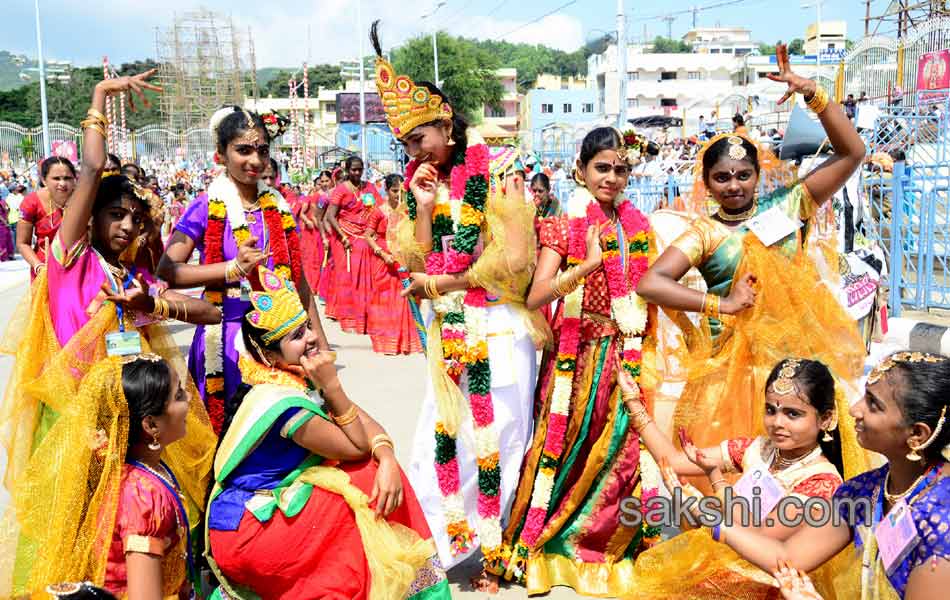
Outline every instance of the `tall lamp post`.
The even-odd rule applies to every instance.
[[[359,48],[359,58],[358,56],[360,85],[359,96],[360,120],[361,158],[364,167],[367,163],[366,127],[365,104],[365,70],[364,47],[364,34],[362,14],[362,0],[359,0],[357,13]]]
[[[434,72],[434,83],[436,87],[440,87],[439,76],[438,56],[437,35],[437,30],[434,21],[434,17],[440,8],[446,5],[446,0],[438,0],[434,5],[431,11],[425,14],[420,18],[425,19],[430,19],[432,44],[433,48]]]
[[[39,0],[35,0],[35,18],[38,53],[38,60],[40,84],[41,113],[42,121],[44,152],[45,157],[51,156],[51,142],[49,128],[46,88],[45,61],[44,61],[39,8]]]
[[[623,132],[627,126],[627,81],[628,77],[627,70],[627,49],[625,27],[625,22],[624,5],[623,0],[617,0],[617,33],[618,65],[620,104],[618,114],[618,128]]]
[[[817,13],[816,30],[816,62],[818,75],[820,75],[821,69],[821,52],[822,48],[821,37],[821,11],[824,0],[812,0],[808,2],[802,2],[801,7],[803,9],[815,8]]]

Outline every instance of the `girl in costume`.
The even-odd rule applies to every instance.
[[[366,320],[372,285],[372,251],[363,235],[370,215],[376,206],[383,203],[375,186],[362,180],[364,168],[362,160],[357,156],[351,156],[346,159],[345,166],[346,179],[335,187],[330,196],[330,203],[326,211],[325,220],[330,232],[330,246],[334,267],[326,310],[327,316],[337,320],[344,331],[366,334]]]
[[[747,138],[732,134],[719,135],[708,141],[697,160],[694,197],[704,199],[706,193],[720,206],[713,216],[700,216],[655,262],[639,283],[638,294],[667,310],[700,312],[705,316],[698,331],[693,331],[684,318],[679,319],[691,352],[687,383],[674,412],[674,427],[687,429],[700,446],[711,446],[723,440],[758,434],[762,431],[762,413],[758,409],[758,396],[773,365],[786,356],[806,356],[822,362],[852,391],[863,370],[864,346],[855,324],[820,279],[817,268],[804,249],[810,224],[802,227],[860,165],[865,151],[863,142],[839,106],[815,82],[796,75],[789,69],[785,46],[778,45],[780,73],[769,78],[789,84],[783,101],[800,91],[825,128],[837,155],[796,183],[760,197],[757,189],[773,182],[765,181],[774,171],[761,150]],[[678,283],[693,266],[703,275],[709,293],[703,293]],[[847,403],[837,407],[842,419],[842,436],[854,441],[853,425],[847,417]]]
[[[774,366],[768,377],[764,397],[764,424],[767,436],[738,438],[724,441],[716,447],[699,450],[683,435],[683,450],[678,450],[653,421],[636,394],[636,387],[629,377],[620,376],[626,407],[649,452],[660,462],[668,490],[683,488],[684,495],[701,496],[694,486],[681,485],[678,477],[684,475],[708,477],[716,496],[722,500],[728,487],[723,473],[746,473],[748,480],[768,472],[783,492],[804,502],[814,497],[829,501],[842,481],[841,439],[838,433],[834,378],[822,363],[804,359],[786,359]],[[639,555],[625,600],[642,599],[720,598],[773,599],[780,597],[770,576],[713,542],[707,529],[693,529],[656,546]],[[778,522],[779,508],[769,508],[757,526],[757,531],[773,539],[786,539],[804,526],[790,527]],[[781,511],[788,520],[795,519],[804,514],[801,505]],[[737,497],[746,490],[740,482],[729,491]],[[830,583],[830,570],[821,571],[823,583]],[[766,518],[772,518],[776,525],[767,525]]]
[[[318,291],[318,297],[326,303],[329,293],[333,269],[332,256],[330,252],[329,239],[331,232],[325,218],[327,209],[330,203],[330,194],[334,186],[331,172],[325,170],[320,173],[315,192],[316,198],[313,217],[318,226],[320,233],[319,244],[320,270],[320,277]]]
[[[629,496],[649,497],[657,492],[659,473],[646,452],[641,452],[639,438],[623,410],[615,375],[620,365],[637,380],[652,348],[650,328],[652,323],[647,304],[635,294],[636,285],[647,268],[652,238],[648,220],[622,195],[630,173],[633,148],[628,147],[615,129],[605,127],[594,129],[584,138],[576,168],[581,185],[571,201],[567,215],[543,219],[540,225],[541,254],[526,307],[537,308],[564,297],[553,317],[557,351],[545,353],[537,395],[534,440],[526,457],[510,521],[505,532],[506,563],[500,572],[510,579],[526,582],[529,594],[546,593],[553,585],[567,585],[584,595],[617,595],[629,577],[631,562],[645,538],[655,537],[655,530],[623,527],[618,519],[620,501]]]
[[[174,470],[169,467],[165,450],[185,437],[190,408],[187,387],[175,369],[155,353],[107,357],[96,363],[83,379],[69,407],[34,452],[30,469],[18,486],[13,497],[17,524],[37,542],[37,550],[26,581],[18,592],[38,598],[47,586],[63,581],[87,581],[123,598],[177,598],[191,588],[187,578],[194,574],[189,545],[190,524],[184,496]]]
[[[713,538],[724,543],[755,565],[771,571],[778,565],[804,571],[811,571],[854,543],[854,548],[846,551],[847,565],[837,570],[834,591],[838,598],[925,600],[944,599],[950,579],[950,467],[950,426],[946,424],[950,394],[950,359],[944,356],[917,352],[899,352],[884,359],[869,375],[864,398],[852,406],[851,413],[857,424],[858,442],[866,449],[884,454],[888,464],[846,481],[835,493],[840,518],[819,526],[801,528],[785,539],[775,539],[753,529],[732,526],[713,531]],[[883,521],[897,527],[882,527]]]
[[[311,290],[319,290],[321,269],[324,258],[324,251],[322,221],[323,214],[317,214],[318,195],[322,193],[316,184],[309,194],[299,197],[297,209],[294,214],[300,226],[301,246],[304,272]]]
[[[289,206],[279,192],[260,181],[270,156],[270,141],[281,134],[282,120],[269,119],[267,125],[258,114],[234,106],[221,109],[211,118],[211,131],[217,145],[216,161],[225,169],[209,186],[207,200],[200,197],[191,203],[177,225],[159,265],[159,274],[174,287],[204,286],[203,298],[221,309],[224,318],[217,323],[196,329],[189,356],[189,368],[206,405],[216,432],[221,430],[224,400],[234,394],[241,381],[234,344],[240,329],[240,320],[249,307],[248,293],[259,286],[255,271],[256,265],[263,264],[298,283],[301,300],[307,308],[322,348],[328,348],[310,289],[302,275],[302,264],[297,229]],[[201,265],[189,265],[188,261],[196,247],[201,255]]]
[[[160,89],[147,82],[154,70],[132,77],[115,78],[99,82],[94,91],[88,118],[83,122],[84,132],[81,175],[62,224],[50,246],[47,264],[11,321],[2,349],[16,356],[11,378],[7,386],[0,420],[8,462],[4,484],[17,495],[16,487],[23,474],[29,472],[32,454],[60,415],[70,411],[80,381],[93,365],[108,355],[149,351],[163,355],[179,372],[189,393],[196,393],[186,375],[184,361],[161,321],[170,318],[201,324],[220,320],[220,312],[208,303],[169,291],[149,294],[151,274],[137,268],[127,256],[144,223],[160,209],[156,197],[119,174],[100,178],[106,158],[104,140],[108,122],[102,114],[109,94]],[[203,407],[194,402],[189,417],[189,436],[166,454],[193,506],[200,506],[213,453],[214,438]],[[22,582],[36,549],[27,532],[17,548],[18,584]]]
[[[405,205],[390,217],[389,250],[411,273],[412,284],[404,293],[431,299],[434,315],[427,334],[430,380],[418,423],[409,475],[434,534],[443,566],[452,567],[481,550],[487,570],[495,570],[503,561],[502,520],[513,500],[520,464],[532,432],[532,399],[536,374],[536,345],[545,342],[546,323],[537,311],[529,312],[523,304],[536,259],[533,222],[534,208],[523,196],[523,186],[509,176],[515,165],[512,152],[490,163],[489,149],[476,131],[469,127],[435,86],[396,75],[391,64],[383,59],[375,23],[370,36],[377,54],[376,81],[392,131],[412,159],[407,168],[408,191]],[[488,589],[497,588],[497,579],[486,574],[475,583]]]
[[[449,589],[421,508],[396,461],[391,439],[379,425],[347,397],[336,375],[333,352],[321,351],[293,285],[261,267],[260,278],[264,291],[251,293],[252,307],[242,323],[243,352],[240,363],[244,384],[229,405],[223,437],[215,461],[215,481],[208,508],[208,559],[228,598],[305,599],[339,598],[377,600],[450,598]],[[292,552],[287,553],[287,540],[294,540]]]
[[[7,261],[14,260],[15,250],[13,237],[9,226],[0,227],[0,261]],[[0,198],[0,224],[6,225],[8,221],[10,213],[10,208],[4,199]]]
[[[74,165],[65,157],[53,156],[42,161],[40,168],[40,177],[43,185],[40,189],[27,195],[19,205],[20,219],[18,223],[15,240],[20,253],[32,269],[31,281],[35,279],[38,271],[46,267],[47,252],[63,219],[64,212],[68,201],[76,186],[76,171]]]
[[[374,352],[389,355],[419,353],[422,349],[408,300],[402,294],[402,287],[398,270],[400,266],[389,252],[386,240],[389,218],[400,207],[403,191],[403,178],[397,174],[389,174],[385,179],[387,201],[375,208],[369,218],[364,236],[374,255],[373,263],[373,285],[369,303],[367,328],[370,335]]]

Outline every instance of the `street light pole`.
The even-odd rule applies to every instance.
[[[623,0],[617,0],[617,36],[618,68],[620,103],[618,114],[618,127],[621,131],[625,130],[627,123],[627,49],[625,29],[625,24],[624,5]]]
[[[39,0],[35,0],[35,15],[38,56],[40,87],[41,111],[43,135],[44,156],[51,156],[51,142],[49,128],[46,87],[45,60],[44,62],[39,6]]]
[[[361,158],[364,167],[367,163],[366,125],[365,110],[365,86],[364,35],[362,15],[362,0],[359,0],[357,13],[359,46],[359,73],[360,85],[359,96],[360,118]]]
[[[425,14],[420,18],[425,19],[433,19],[430,22],[431,35],[433,51],[434,69],[434,84],[436,87],[440,87],[439,77],[438,54],[437,33],[437,29],[434,22],[434,16],[440,8],[446,4],[446,0],[439,0],[429,13]]]

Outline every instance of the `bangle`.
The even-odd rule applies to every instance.
[[[701,313],[706,316],[718,319],[721,317],[720,306],[721,299],[718,295],[707,293],[704,295]]]
[[[385,433],[381,433],[373,437],[370,442],[371,445],[375,445],[378,442],[387,442],[392,446],[393,442],[392,438]]]
[[[340,427],[343,427],[352,423],[358,418],[359,414],[357,406],[352,402],[350,408],[341,415],[333,415],[332,418],[335,424],[336,424]]]
[[[32,270],[34,274],[34,275],[38,275],[41,270],[46,268],[46,264],[43,262],[38,262],[37,264],[33,266]]]
[[[712,539],[717,542],[720,542],[722,538],[722,533],[721,526],[718,524],[711,529],[712,535]]]
[[[87,116],[101,123],[105,126],[109,126],[109,121],[107,117],[96,109],[91,107],[87,111]]]
[[[104,128],[100,124],[93,122],[88,122],[84,121],[81,125],[83,130],[91,129],[101,135],[104,140],[108,138]]]
[[[372,445],[371,450],[371,457],[376,458],[375,454],[377,450],[381,447],[386,446],[390,448],[390,449],[394,451],[393,445],[390,441],[386,440],[382,440]]]
[[[154,306],[152,313],[159,317],[163,319],[168,319],[168,305],[167,301],[159,297],[155,297],[153,300]]]
[[[826,90],[820,85],[816,85],[815,93],[813,94],[812,98],[806,101],[806,106],[817,115],[821,114],[827,107],[829,103],[829,96]]]
[[[710,484],[714,489],[717,484],[721,483],[726,484],[727,482],[724,477],[711,482]]]
[[[434,276],[431,276],[426,279],[424,286],[424,290],[427,298],[432,299],[436,299],[441,297],[437,286],[437,282]]]

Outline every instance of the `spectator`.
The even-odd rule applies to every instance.
[[[849,119],[853,120],[855,116],[856,110],[856,102],[853,94],[849,94],[843,104],[845,112]]]

